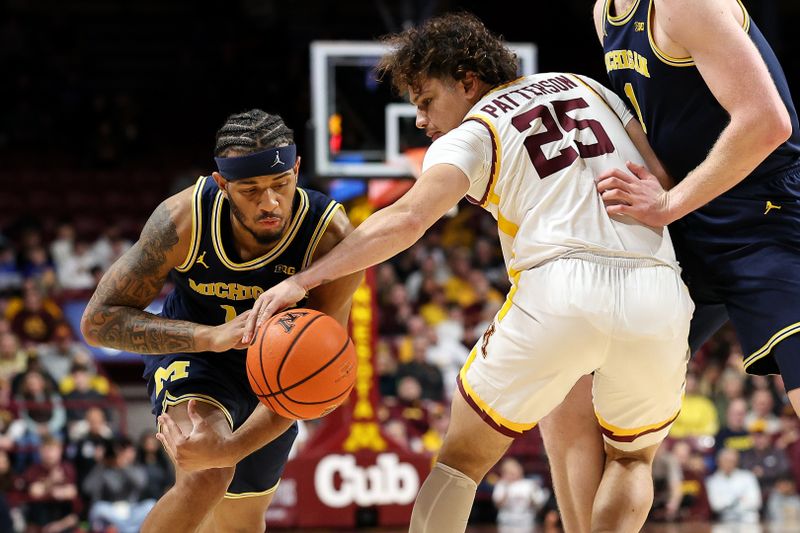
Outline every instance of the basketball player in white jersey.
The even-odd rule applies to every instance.
[[[570,74],[540,74],[516,79],[515,56],[471,14],[447,15],[386,39],[394,50],[381,64],[417,108],[417,123],[434,141],[426,155],[420,180],[399,201],[371,216],[318,263],[264,293],[255,304],[242,341],[249,342],[256,326],[318,285],[383,261],[409,247],[464,196],[488,210],[498,222],[499,236],[513,286],[503,306],[461,370],[452,407],[452,420],[435,467],[421,488],[412,515],[411,532],[464,532],[478,482],[506,451],[514,438],[529,430],[558,405],[581,377],[594,372],[593,393],[596,415],[604,433],[607,460],[594,502],[591,531],[635,532],[641,528],[653,500],[651,466],[655,451],[679,411],[688,351],[687,336],[693,305],[681,280],[667,229],[646,227],[630,219],[609,217],[594,182],[602,171],[632,161],[664,176],[639,126],[620,99],[593,80]]]

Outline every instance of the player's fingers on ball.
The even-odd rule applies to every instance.
[[[256,321],[258,314],[258,310],[261,304],[260,300],[257,300],[253,308],[248,316],[246,320],[244,332],[242,338],[242,343],[248,343],[254,336],[253,334],[256,327]]]

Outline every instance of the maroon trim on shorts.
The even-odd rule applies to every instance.
[[[510,429],[499,424],[492,419],[489,414],[482,410],[466,392],[463,386],[460,374],[457,380],[458,387],[461,394],[467,403],[480,417],[485,423],[500,433],[512,438],[517,438],[528,432],[518,432]]]

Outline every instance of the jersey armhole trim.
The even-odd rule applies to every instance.
[[[186,258],[182,264],[174,269],[179,272],[186,272],[191,269],[196,259],[200,245],[202,229],[202,210],[201,197],[207,178],[201,175],[196,182],[192,198],[192,219],[191,244]]]
[[[476,115],[470,115],[462,122],[473,121],[480,123],[487,129],[490,135],[492,146],[492,160],[490,170],[490,180],[482,197],[480,200],[467,196],[468,201],[479,205],[484,208],[490,203],[499,204],[499,196],[495,194],[494,189],[499,175],[501,156],[499,137],[497,132],[490,122]]]
[[[690,56],[682,58],[676,58],[669,55],[662,51],[657,45],[653,36],[652,27],[652,20],[653,0],[649,0],[649,5],[647,13],[647,23],[646,21],[648,39],[651,49],[659,60],[668,65],[676,67],[691,67],[695,66],[694,59]]]
[[[612,16],[610,12],[612,0],[607,0],[605,7],[605,19],[614,26],[623,26],[631,20],[635,14],[640,4],[641,0],[637,0],[632,4],[627,12],[621,15]]]
[[[308,267],[312,260],[317,247],[326,231],[336,212],[340,209],[345,213],[343,205],[333,200],[328,205],[322,215],[312,235],[303,260],[302,267],[304,269]]]

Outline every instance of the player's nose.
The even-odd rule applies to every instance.
[[[426,129],[428,123],[428,119],[426,114],[422,110],[417,109],[416,114],[416,119],[415,124],[418,129]]]

